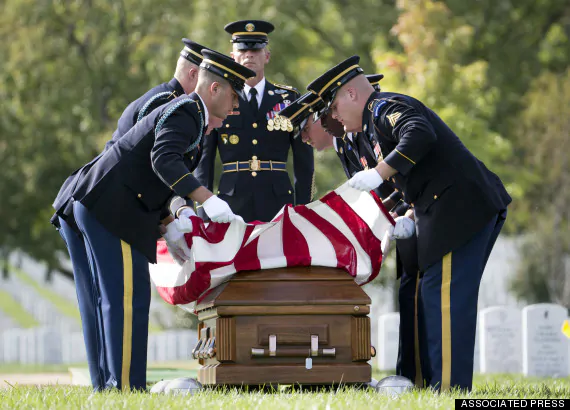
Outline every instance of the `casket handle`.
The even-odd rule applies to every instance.
[[[310,357],[336,357],[336,352],[335,348],[324,348],[320,349],[318,348],[319,340],[318,335],[311,335],[310,348],[308,353],[306,347],[295,347],[281,348],[277,351],[277,339],[276,335],[269,335],[269,349],[255,348],[251,348],[251,357],[307,357],[307,355]]]

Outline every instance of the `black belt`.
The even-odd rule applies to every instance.
[[[248,171],[260,171],[264,170],[271,171],[286,171],[286,162],[274,161],[265,161],[254,159],[252,160],[227,163],[223,163],[223,173],[229,172]]]

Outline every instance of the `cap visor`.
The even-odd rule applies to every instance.
[[[238,50],[246,50],[261,49],[266,47],[266,43],[252,42],[239,42],[235,43]]]
[[[231,85],[233,89],[240,98],[246,100],[245,92],[244,92],[243,88],[239,88],[232,84],[233,85]]]

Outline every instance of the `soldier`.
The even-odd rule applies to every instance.
[[[94,163],[139,120],[155,108],[179,96],[192,92],[196,85],[200,63],[202,59],[201,50],[205,48],[199,44],[187,39],[183,39],[184,47],[178,59],[174,76],[169,82],[158,85],[133,102],[129,104],[118,120],[117,127],[112,137],[106,144],[102,153],[91,161],[74,172],[63,184],[53,204],[56,211],[51,221],[59,231],[68,249],[73,269],[80,313],[89,366],[90,377],[95,390],[102,388],[107,378],[104,357],[96,357],[97,352],[96,345],[103,341],[97,325],[93,295],[95,291],[89,268],[88,260],[83,239],[76,225],[73,212],[72,192]]]
[[[322,98],[333,117],[342,123],[346,132],[371,132],[383,158],[375,168],[358,172],[348,183],[355,188],[363,190],[375,189],[388,180],[394,179],[396,187],[401,190],[412,207],[406,214],[410,221],[415,221],[419,270],[423,275],[421,283],[421,296],[429,353],[429,382],[432,387],[441,391],[454,387],[470,390],[472,386],[474,348],[479,284],[489,255],[506,218],[506,209],[511,200],[500,179],[472,155],[448,126],[432,111],[420,102],[411,97],[396,93],[376,92],[363,75],[358,56],[353,56],[328,71],[310,84],[308,90]]]
[[[314,172],[313,151],[299,139],[294,139],[291,131],[273,122],[274,115],[298,97],[298,92],[293,87],[274,84],[265,79],[265,67],[270,59],[270,52],[268,48],[268,35],[274,28],[270,22],[254,20],[235,21],[225,26],[225,30],[232,35],[233,50],[231,54],[234,60],[256,72],[256,76],[246,82],[244,92],[245,98],[239,100],[239,109],[227,118],[222,127],[210,135],[206,140],[202,159],[195,173],[196,178],[205,186],[212,190],[214,178],[214,163],[217,149],[222,162],[222,174],[219,182],[218,193],[222,199],[228,202],[234,212],[242,216],[246,222],[257,220],[266,222],[272,219],[285,204],[305,204],[311,201]],[[290,147],[293,151],[295,186],[293,190],[287,171],[287,160]],[[275,131],[269,133],[268,127]]]
[[[384,205],[399,224],[392,234],[397,243],[396,258],[397,279],[401,279],[398,293],[399,297],[400,315],[399,349],[396,373],[414,381],[417,387],[423,387],[428,372],[422,364],[427,356],[425,349],[425,334],[421,309],[421,304],[416,303],[419,299],[419,273],[415,232],[409,237],[409,233],[414,228],[404,216],[409,208],[402,195],[389,181],[376,189],[376,194],[381,198]],[[382,160],[380,150],[373,144],[365,133],[345,133],[342,124],[331,117],[330,113],[313,121],[310,117],[311,111],[317,114],[324,106],[324,102],[313,93],[307,93],[280,112],[279,116],[286,118],[299,133],[304,142],[308,143],[318,151],[334,147],[348,179],[360,171],[374,167]],[[380,91],[379,82],[384,75],[366,75],[368,80],[375,90]]]
[[[221,54],[208,50],[203,50],[204,59],[201,64],[195,93],[181,96],[156,109],[138,122],[95,162],[73,192],[75,218],[85,242],[95,283],[99,291],[98,312],[105,344],[96,348],[104,351],[109,374],[104,384],[104,388],[146,389],[146,362],[150,295],[149,262],[156,263],[156,243],[161,222],[167,225],[164,237],[169,245],[181,248],[187,247],[183,235],[171,221],[171,216],[163,219],[168,202],[173,193],[203,204],[205,211],[214,222],[229,222],[235,217],[228,205],[199,184],[191,173],[199,160],[210,116],[223,118],[237,106],[237,92],[242,92],[244,80],[256,74]]]

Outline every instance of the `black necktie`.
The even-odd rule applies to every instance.
[[[257,91],[255,88],[251,88],[250,91],[250,98],[249,103],[252,110],[253,115],[256,116],[257,116],[258,110],[258,102],[256,97],[257,93]]]

